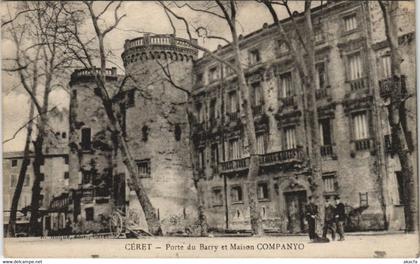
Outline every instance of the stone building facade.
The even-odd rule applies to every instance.
[[[196,219],[197,192],[193,182],[193,174],[202,178],[198,187],[204,198],[204,205],[209,227],[214,230],[250,230],[249,213],[245,183],[249,159],[247,140],[244,131],[244,113],[234,73],[208,56],[197,58],[197,51],[185,41],[170,35],[146,35],[126,42],[122,56],[126,72],[125,76],[118,76],[115,69],[108,69],[107,76],[110,92],[121,89],[125,92],[115,98],[119,103],[119,114],[131,154],[137,162],[138,176],[145,186],[160,219],[165,233],[176,232],[176,228],[189,225]],[[404,229],[404,220],[401,196],[404,191],[399,174],[400,169],[397,156],[392,152],[385,106],[389,95],[389,49],[385,40],[381,11],[375,2],[338,1],[313,9],[318,79],[320,89],[316,91],[320,127],[323,185],[317,187],[322,189],[325,196],[340,195],[349,216],[346,228],[354,230]],[[251,92],[261,167],[258,179],[258,206],[266,229],[276,232],[293,233],[305,231],[304,205],[312,191],[311,183],[312,179],[308,169],[307,132],[304,121],[305,110],[302,101],[302,88],[289,51],[276,31],[275,26],[264,24],[262,28],[245,36],[240,36],[243,65],[247,65],[246,76]],[[77,70],[71,77],[72,96],[70,108],[70,188],[77,190],[80,206],[73,208],[75,219],[79,215],[89,221],[95,222],[118,206],[130,214],[138,214],[142,223],[142,212],[135,195],[125,185],[127,174],[107,131],[107,120],[95,91],[94,78],[90,70]],[[400,29],[401,51],[403,58],[404,86],[408,93],[416,94],[415,73],[414,9],[411,3],[401,2]],[[415,99],[406,101],[410,112],[407,128],[413,133],[409,141],[414,162],[416,158],[416,112]],[[191,92],[194,115],[198,121],[190,125],[187,114],[189,98],[184,90]],[[233,58],[232,50],[227,46],[218,48],[216,54],[228,60]],[[290,20],[284,20],[286,29],[291,32]]]
[[[162,228],[165,233],[177,232],[186,225],[191,225],[196,219],[196,193],[193,182],[191,161],[188,118],[186,113],[188,94],[170,84],[162,71],[167,71],[180,87],[192,88],[193,72],[193,63],[198,53],[184,40],[168,35],[156,37],[148,36],[126,41],[125,50],[122,56],[126,70],[126,76],[117,76],[115,68],[107,70],[107,78],[110,93],[117,106],[124,135],[130,147],[129,151],[137,165],[138,177],[147,190],[150,199],[162,224]],[[147,229],[141,207],[134,191],[130,191],[126,183],[128,174],[120,158],[118,148],[112,140],[107,117],[99,97],[95,95],[95,80],[91,70],[79,70],[74,72],[71,79],[70,134],[70,184],[80,198],[80,208],[73,208],[75,221],[78,216],[93,224],[99,222],[102,216],[108,217],[115,208],[121,210],[141,227]]]
[[[391,150],[386,104],[388,99],[387,88],[390,78],[389,49],[385,41],[383,20],[379,6],[372,2],[342,1],[315,8],[313,14],[316,51],[316,65],[320,87],[316,92],[320,129],[323,186],[319,186],[326,196],[339,195],[345,204],[349,219],[347,225],[348,230],[404,229],[404,220],[401,196],[404,191],[399,173],[398,157]],[[258,182],[258,206],[266,229],[278,232],[300,232],[306,229],[304,218],[304,205],[311,192],[311,177],[307,172],[307,140],[304,120],[305,110],[302,103],[303,93],[298,74],[287,48],[277,33],[275,26],[265,24],[261,29],[246,36],[241,36],[242,64],[247,65],[246,74],[251,93],[261,167]],[[245,181],[249,159],[247,140],[244,131],[244,112],[241,105],[241,95],[237,88],[235,76],[225,67],[207,56],[197,61],[195,66],[196,78],[193,90],[197,114],[200,120],[199,128],[195,138],[195,152],[196,162],[204,181],[206,208],[209,225],[215,229],[249,230],[250,226]],[[401,3],[401,10],[404,14],[399,21],[401,49],[403,59],[402,68],[405,75],[405,87],[410,94],[416,93],[415,74],[414,8],[411,4]],[[407,124],[412,135],[408,142],[415,149],[416,114],[415,99],[411,99],[407,106],[411,115]],[[233,55],[229,47],[220,47],[215,53],[229,60]],[[285,21],[285,30],[291,32],[291,22]],[[414,150],[411,155],[416,161],[416,155]]]

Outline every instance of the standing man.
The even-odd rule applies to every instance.
[[[335,198],[336,205],[335,214],[335,219],[337,227],[337,233],[338,233],[340,237],[338,241],[343,241],[344,239],[344,229],[345,213],[345,209],[344,204],[340,202],[340,198],[341,197],[337,196]]]
[[[317,240],[318,236],[315,231],[316,222],[316,218],[318,214],[318,207],[315,205],[313,196],[309,196],[309,203],[307,204],[305,209],[306,213],[306,219],[308,223],[309,233],[309,237],[311,241]]]
[[[333,242],[335,239],[335,208],[330,202],[330,197],[326,197],[325,214],[324,224],[323,229],[323,233],[322,238],[325,240],[327,240],[327,234],[330,229],[331,233]]]

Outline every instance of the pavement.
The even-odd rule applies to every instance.
[[[224,237],[193,238],[189,237],[147,237],[136,239],[87,238],[81,239],[43,238],[4,238],[4,256],[9,257],[27,257],[36,258],[59,257],[87,257],[152,258],[195,258],[199,257],[232,258],[247,257],[306,258],[413,258],[419,257],[419,234],[396,234],[367,232],[363,234],[355,234],[347,235],[344,241],[335,241],[327,243],[311,243],[306,236]]]

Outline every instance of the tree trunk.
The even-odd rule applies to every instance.
[[[16,230],[16,219],[19,201],[25,180],[28,165],[30,164],[30,148],[33,126],[32,120],[34,117],[34,106],[32,102],[30,106],[29,117],[29,122],[27,126],[27,133],[26,137],[24,150],[23,155],[23,160],[20,169],[17,183],[12,200],[12,205],[11,205],[9,221],[7,231],[6,233],[8,237],[14,237]]]
[[[33,163],[34,177],[34,181],[32,189],[31,209],[30,226],[31,231],[29,232],[33,235],[41,235],[40,227],[38,223],[40,202],[41,192],[41,181],[43,181],[43,175],[41,172],[41,167],[44,162],[44,155],[43,150],[44,140],[46,136],[46,128],[48,124],[48,115],[49,99],[49,95],[51,91],[51,84],[53,71],[46,73],[45,88],[43,98],[43,102],[42,111],[40,114],[38,126],[38,131],[36,139],[34,143],[34,155],[35,155]]]
[[[128,151],[128,147],[126,142],[121,133],[118,133],[118,141],[120,148],[122,159],[124,164],[125,164],[130,176],[129,181],[129,186],[134,190],[141,205],[143,210],[150,233],[154,235],[162,235],[162,231],[159,220],[157,217],[156,212],[140,180],[136,177],[137,173],[133,159],[130,155]],[[119,127],[119,125],[115,123],[115,127]],[[117,129],[118,132],[122,130]]]
[[[198,214],[198,222],[200,226],[200,236],[204,237],[208,237],[208,229],[207,220],[204,209],[204,196],[203,198],[204,191],[202,191],[200,181],[201,183],[200,175],[197,174],[195,166],[195,160],[193,157],[194,152],[195,154],[193,142],[190,142],[190,151],[191,163],[193,174],[193,179],[195,188],[197,192],[197,198],[198,208],[197,206]],[[192,140],[194,135],[194,131],[193,130],[196,125],[196,119],[193,115],[191,111],[187,108],[187,116],[190,129],[190,140]],[[188,95],[188,106],[186,107],[191,107],[192,103],[191,100],[191,95]]]
[[[38,223],[38,219],[40,215],[39,212],[40,203],[41,187],[40,185],[42,180],[41,168],[44,158],[42,147],[43,147],[44,138],[41,132],[41,127],[34,144],[34,155],[35,155],[33,163],[34,177],[34,181],[32,189],[31,209],[30,224],[30,231],[31,235],[36,236],[41,234],[40,226]]]
[[[400,161],[404,189],[404,208],[406,223],[406,231],[413,232],[418,229],[417,186],[416,179],[413,170],[412,158],[411,158],[407,143],[407,135],[402,125],[402,121],[406,119],[406,112],[405,101],[403,97],[401,71],[401,65],[402,59],[399,51],[397,18],[398,2],[391,1],[385,4],[380,0],[378,1],[383,13],[385,28],[385,32],[391,51],[391,71],[393,80],[390,99],[390,103],[388,107],[388,117],[392,135],[393,143]]]
[[[234,37],[234,44],[236,65],[239,70],[238,78],[239,88],[243,97],[242,100],[242,105],[245,112],[245,130],[248,141],[250,158],[248,175],[247,176],[247,188],[251,227],[253,235],[260,236],[264,234],[263,225],[260,213],[258,210],[257,187],[256,181],[259,173],[259,155],[257,154],[255,126],[252,108],[250,102],[250,95],[249,86],[247,85],[243,70],[240,61],[240,51],[237,37],[235,32]]]

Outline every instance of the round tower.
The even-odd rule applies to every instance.
[[[170,35],[145,35],[142,37],[130,40],[126,40],[122,57],[125,66],[127,82],[125,86],[128,103],[126,107],[125,119],[126,137],[129,143],[130,151],[138,166],[138,176],[144,185],[161,222],[163,231],[167,233],[176,232],[196,220],[196,191],[194,187],[191,161],[189,129],[187,114],[187,102],[188,96],[184,90],[191,91],[193,76],[193,62],[198,53],[186,40]],[[130,208],[134,211],[140,206],[134,193],[130,194]]]

